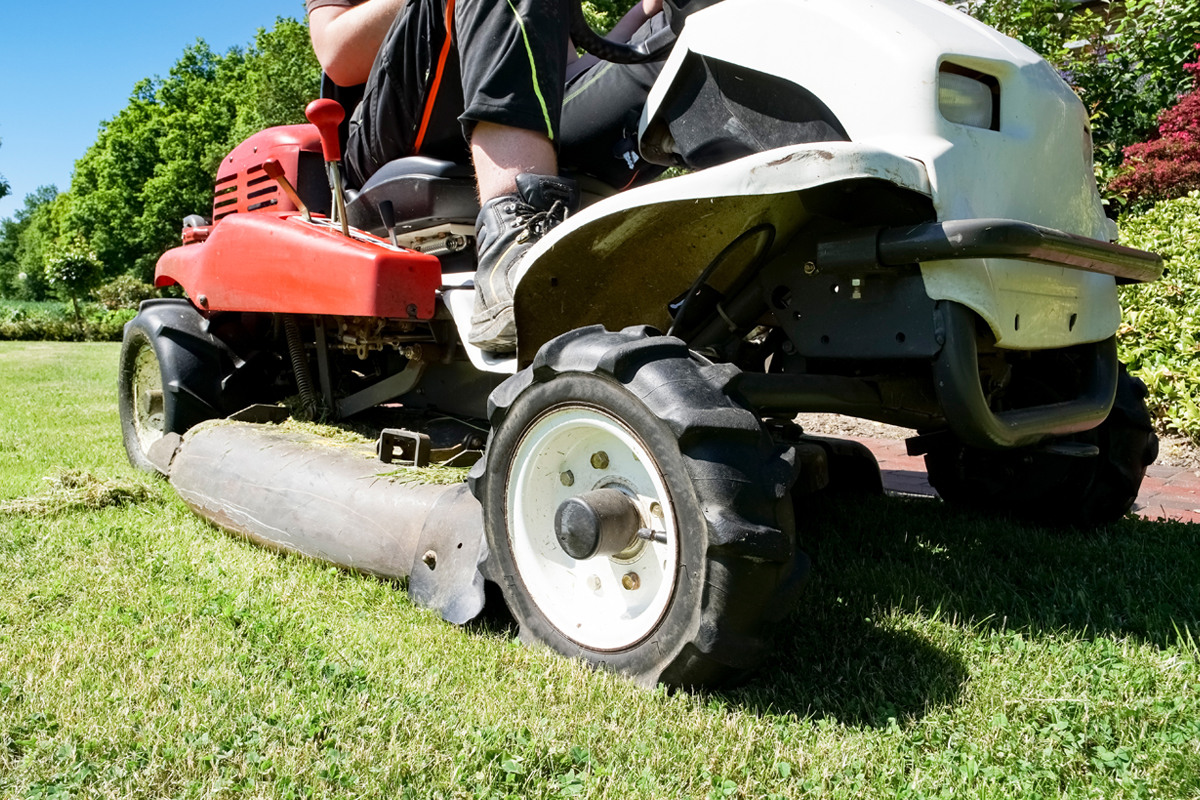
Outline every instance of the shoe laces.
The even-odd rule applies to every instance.
[[[566,204],[561,200],[555,200],[548,209],[540,209],[520,201],[516,201],[505,210],[509,213],[516,214],[516,218],[511,223],[511,228],[523,228],[516,241],[520,243],[539,238],[555,226],[565,221],[569,214],[569,210]]]

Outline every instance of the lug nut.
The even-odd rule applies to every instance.
[[[572,472],[569,470],[560,474],[560,480],[563,486],[568,487],[572,486],[574,483],[574,477]]]
[[[661,504],[657,502],[652,502],[650,506],[650,512],[653,517],[660,519],[664,519],[664,513]]]
[[[610,462],[607,454],[603,451],[598,451],[591,456],[590,464],[597,470],[604,470],[608,468]]]
[[[594,574],[587,579],[587,585],[590,590],[594,592],[599,591],[601,587],[601,581],[599,577]]]
[[[623,588],[630,591],[634,591],[640,588],[640,576],[635,572],[629,572],[624,575],[621,580]]]
[[[423,555],[422,560],[425,565],[431,570],[435,570],[437,563],[437,552],[430,550]]]

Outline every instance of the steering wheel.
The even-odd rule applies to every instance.
[[[676,36],[671,27],[666,28],[642,42],[636,45],[611,41],[597,34],[590,26],[585,17],[582,6],[582,0],[574,0],[570,4],[570,32],[573,43],[580,48],[602,60],[620,64],[640,64],[664,60],[674,45]]]

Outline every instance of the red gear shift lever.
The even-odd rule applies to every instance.
[[[327,162],[336,162],[341,160],[340,140],[338,128],[345,119],[345,110],[337,101],[330,99],[318,99],[310,103],[305,110],[306,117],[313,125],[317,127],[321,138],[324,158]]]
[[[301,213],[304,219],[308,222],[312,221],[310,212],[286,176],[285,170],[276,157],[270,157],[263,162],[263,171],[279,185],[282,190]]]
[[[345,117],[345,111],[339,103],[331,99],[318,99],[308,105],[305,112],[307,118],[318,130],[333,192],[334,207],[344,235],[350,237],[342,181],[338,164],[341,157],[339,127]]]

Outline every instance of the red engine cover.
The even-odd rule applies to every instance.
[[[436,257],[407,250],[396,251],[380,239],[362,233],[363,240],[349,239],[321,220],[311,224],[292,214],[255,213],[230,215],[213,227],[206,241],[170,250],[161,257],[156,268],[155,286],[181,285],[198,305],[207,310],[432,319],[435,309],[436,293],[442,282],[440,263]]]
[[[286,176],[293,186],[298,185],[299,153],[304,152],[321,153],[321,141],[316,126],[306,124],[270,128],[252,136],[237,147],[223,160],[217,174],[214,195],[213,222],[232,214],[260,210],[277,211],[296,211],[294,204],[262,170],[262,164],[267,158],[275,157],[284,168]]]

